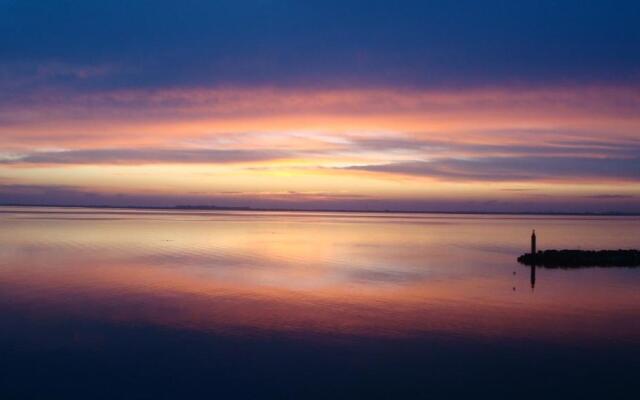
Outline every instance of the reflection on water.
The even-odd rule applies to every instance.
[[[533,266],[530,266],[531,273],[530,271],[531,277],[530,276],[531,287],[533,289],[535,289],[536,275],[536,267],[535,265],[531,265]]]
[[[640,366],[640,269],[538,270],[518,265],[515,257],[528,250],[530,230],[536,227],[539,248],[640,248],[640,219],[634,218],[384,214],[252,212],[174,212],[0,207],[0,323],[5,328],[0,337],[0,349],[10,355],[3,364],[2,392],[19,397],[51,395],[67,398],[87,393],[68,386],[69,375],[93,370],[118,381],[101,392],[106,399],[128,392],[144,397],[216,393],[243,397],[354,396],[441,394],[469,394],[455,382],[474,382],[490,386],[495,395],[517,393],[524,374],[565,373],[564,383],[550,378],[537,389],[550,385],[558,391],[584,390],[585,396],[633,386],[628,370]],[[107,381],[85,376],[86,391]],[[577,380],[596,376],[601,380],[580,388]],[[34,362],[47,366],[47,373],[33,369]],[[27,383],[37,376],[43,391]],[[504,383],[503,376],[511,376],[513,383]],[[551,361],[559,357],[572,365]]]

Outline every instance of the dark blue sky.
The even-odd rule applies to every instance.
[[[400,1],[354,0],[332,1],[163,1],[56,1],[0,0],[0,57],[4,84],[20,79],[29,82],[22,89],[52,85],[78,89],[220,85],[450,87],[603,83],[629,84],[639,82],[640,67],[640,1]],[[42,70],[45,65],[50,73],[43,77]],[[79,68],[85,72],[80,80]],[[37,75],[37,81],[27,79]]]

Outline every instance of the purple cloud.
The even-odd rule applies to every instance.
[[[272,150],[224,150],[202,149],[90,149],[86,150],[53,151],[43,152],[32,152],[19,157],[0,161],[0,163],[9,164],[25,163],[30,164],[145,164],[168,163],[234,163],[264,161],[286,158],[288,154],[282,151]]]
[[[483,157],[467,159],[445,158],[428,161],[416,161],[371,165],[349,166],[345,169],[430,177],[454,180],[485,181],[521,181],[587,178],[639,181],[640,177],[640,157],[626,158],[607,158],[528,156],[518,157],[511,156],[507,157]]]

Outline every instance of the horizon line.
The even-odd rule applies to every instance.
[[[318,208],[313,209],[265,207],[235,206],[191,205],[158,206],[144,205],[139,206],[131,205],[120,206],[103,204],[104,205],[61,204],[32,203],[28,204],[20,203],[0,203],[0,207],[19,207],[78,208],[101,209],[156,210],[181,211],[249,211],[272,212],[319,212],[328,213],[332,212],[347,213],[405,214],[470,214],[479,215],[483,214],[488,215],[544,215],[567,216],[640,216],[640,211],[625,212],[613,211],[577,211],[573,212],[555,211],[518,211],[456,210],[442,211],[444,210],[405,210],[383,209],[340,209]]]

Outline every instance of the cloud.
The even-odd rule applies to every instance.
[[[107,189],[100,190],[78,186],[60,185],[41,185],[4,183],[0,182],[0,205],[5,204],[96,205],[125,206],[154,206],[171,207],[177,205],[210,205],[243,207],[250,206],[254,207],[299,208],[307,209],[329,207],[338,209],[353,204],[357,204],[356,208],[369,201],[377,202],[376,200],[364,195],[344,193],[320,192],[298,192],[294,191],[280,192],[256,191],[252,192],[246,191],[195,192],[171,193],[145,190],[138,192],[128,192],[122,193]]]
[[[0,159],[0,163],[9,164],[144,164],[177,163],[183,164],[196,163],[239,163],[274,160],[288,157],[286,152],[274,150],[221,150],[199,149],[89,149],[85,150],[53,151],[34,152],[10,158]]]
[[[243,134],[287,135],[295,141],[314,134],[316,139],[354,140],[353,144],[369,150],[425,148],[430,151],[446,150],[452,142],[473,144],[475,151],[483,151],[481,144],[526,145],[553,144],[558,152],[570,147],[583,152],[595,149],[597,140],[618,146],[634,136],[638,147],[637,131],[640,121],[637,111],[640,107],[640,92],[631,88],[591,87],[571,90],[556,88],[529,90],[506,90],[430,91],[386,89],[374,90],[298,90],[261,88],[208,90],[201,88],[148,91],[128,90],[90,94],[72,94],[55,90],[26,94],[20,90],[0,91],[0,137],[5,151],[29,148],[72,148],[149,146],[158,148],[173,147],[177,141],[189,141]],[[9,104],[2,101],[3,92]]]
[[[545,156],[599,156],[632,157],[640,153],[640,140],[617,140],[613,137],[610,141],[602,140],[598,141],[588,140],[581,141],[575,140],[561,140],[563,135],[579,134],[584,132],[565,132],[557,130],[522,130],[514,129],[509,131],[509,135],[513,138],[509,144],[491,143],[479,143],[466,140],[435,140],[398,137],[392,138],[357,138],[351,141],[352,150],[377,151],[409,151],[426,155],[442,155],[451,154],[477,156],[500,155],[513,155],[524,156],[528,155]],[[517,139],[551,134],[557,137],[551,140],[539,141],[535,144],[521,143],[529,141],[525,140],[516,141]],[[498,132],[484,132],[484,140],[495,137]],[[605,131],[596,135],[604,137],[609,136]],[[425,137],[429,134],[420,134]]]
[[[571,157],[525,156],[523,157],[490,157],[467,159],[444,158],[431,161],[418,161],[393,163],[373,165],[361,165],[348,167],[345,169],[395,174],[429,177],[445,180],[480,181],[560,181],[569,179],[614,180],[640,181],[640,157],[628,158],[601,158]]]
[[[597,195],[593,195],[587,196],[587,198],[594,199],[616,200],[618,199],[621,200],[633,199],[637,197],[637,196],[632,195],[612,194],[599,194]]]

